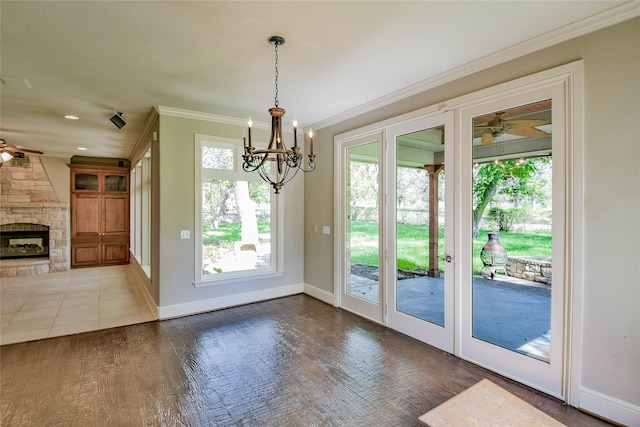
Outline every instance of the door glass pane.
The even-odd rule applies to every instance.
[[[379,167],[378,141],[368,143],[347,149],[346,188],[347,208],[345,244],[347,268],[346,293],[377,304],[379,300]]]
[[[547,100],[473,117],[473,196],[472,211],[473,240],[472,257],[473,261],[472,318],[473,337],[547,362],[550,354],[552,243],[552,201],[551,100]]]
[[[444,275],[443,271],[444,241],[444,127],[440,126],[396,137],[396,240],[397,262],[396,311],[404,313],[444,327]]]

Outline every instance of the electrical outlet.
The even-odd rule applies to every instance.
[[[190,239],[190,230],[181,230],[180,235],[181,239]]]
[[[323,226],[323,234],[329,235],[330,233],[330,226],[325,226],[327,225]]]

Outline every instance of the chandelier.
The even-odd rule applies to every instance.
[[[279,107],[278,92],[278,47],[285,43],[285,38],[278,36],[272,36],[267,40],[275,48],[275,106],[269,109],[271,117],[271,134],[267,149],[256,148],[252,143],[251,134],[252,120],[248,121],[248,138],[244,138],[243,170],[247,172],[257,172],[263,180],[273,187],[275,194],[279,194],[281,188],[295,176],[299,170],[306,173],[314,170],[316,166],[313,148],[313,132],[309,130],[310,145],[308,169],[303,169],[303,155],[297,141],[297,120],[292,121],[293,131],[293,147],[289,149],[285,144],[282,131],[282,119],[285,113],[284,109]]]

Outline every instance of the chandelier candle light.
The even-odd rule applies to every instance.
[[[283,108],[279,108],[278,93],[278,47],[285,43],[285,39],[279,36],[272,36],[267,40],[275,49],[275,106],[269,109],[271,117],[271,134],[267,149],[258,149],[252,143],[251,132],[252,122],[249,118],[248,127],[248,139],[244,138],[243,170],[247,172],[253,172],[257,171],[262,179],[273,187],[275,194],[279,194],[281,188],[295,176],[299,170],[306,172],[312,172],[316,167],[313,149],[313,132],[309,130],[310,147],[308,169],[303,169],[303,155],[297,141],[297,120],[292,121],[294,144],[292,148],[288,149],[285,144],[282,131],[282,118],[286,112]]]

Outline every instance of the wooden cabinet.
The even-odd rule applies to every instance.
[[[71,164],[71,171],[71,268],[105,265],[124,264],[129,263],[129,171],[125,168],[102,166],[92,166]]]

